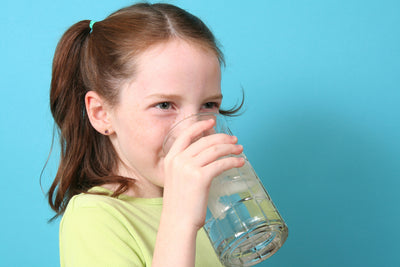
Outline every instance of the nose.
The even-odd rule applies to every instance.
[[[189,107],[191,108],[188,108],[184,110],[183,109],[181,113],[178,117],[180,118],[177,120],[181,120],[191,116],[199,113],[201,111],[198,109],[193,107]]]
[[[185,120],[188,118],[194,115],[200,113],[198,112],[200,111],[193,108],[191,109],[189,109],[181,110],[174,119],[173,125],[172,127],[176,126],[179,123],[183,121],[187,121],[185,123],[186,126],[190,125],[190,123],[194,123],[197,119],[194,118],[190,120]]]

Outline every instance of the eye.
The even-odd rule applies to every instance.
[[[171,103],[169,102],[160,102],[162,103],[158,103],[155,107],[159,108],[160,109],[166,109],[164,110],[169,109],[171,108]]]
[[[202,106],[206,109],[218,109],[219,107],[219,103],[215,102],[208,102],[206,103]]]

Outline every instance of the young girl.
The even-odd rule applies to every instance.
[[[223,62],[223,57],[211,32],[198,18],[179,8],[168,4],[149,4],[141,3],[119,10],[102,21],[97,22],[85,20],[75,24],[64,34],[57,47],[54,57],[50,97],[52,114],[59,128],[61,147],[61,160],[57,174],[48,194],[50,204],[57,214],[63,216],[60,226],[60,250],[61,266],[85,267],[96,266],[222,266],[202,228],[205,218],[209,186],[213,178],[224,171],[244,164],[243,159],[227,155],[242,153],[242,148],[235,137],[222,134],[209,135],[191,144],[192,138],[213,127],[213,121],[204,121],[194,124],[178,137],[167,155],[162,150],[163,141],[168,131],[174,123],[192,114],[203,112],[219,112],[226,115],[232,115],[236,110],[224,111],[220,109],[222,97],[220,88],[221,76],[220,66]]]

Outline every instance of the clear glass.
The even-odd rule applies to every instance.
[[[229,170],[214,178],[210,189],[206,220],[204,228],[221,262],[227,266],[252,266],[272,256],[283,244],[286,240],[288,235],[288,229],[286,225],[254,170],[243,153],[235,156],[245,158],[245,166]],[[167,152],[178,135],[192,124],[198,121],[210,119],[216,120],[216,124],[213,129],[203,133],[193,141],[197,140],[203,136],[215,133],[224,133],[232,135],[223,116],[215,113],[199,113],[186,118],[171,128],[164,141],[164,151]]]

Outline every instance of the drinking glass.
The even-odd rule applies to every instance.
[[[288,235],[288,228],[275,206],[257,175],[244,154],[229,156],[240,157],[246,159],[243,167],[231,169],[214,178],[210,188],[206,219],[204,228],[220,261],[227,266],[252,266],[272,256],[283,244],[286,240]],[[166,154],[176,138],[191,125],[202,120],[214,119],[216,123],[213,129],[204,132],[195,138],[193,142],[202,137],[210,134],[221,133],[232,135],[224,116],[216,113],[199,113],[188,117],[174,125],[166,136],[164,142],[163,149]]]

